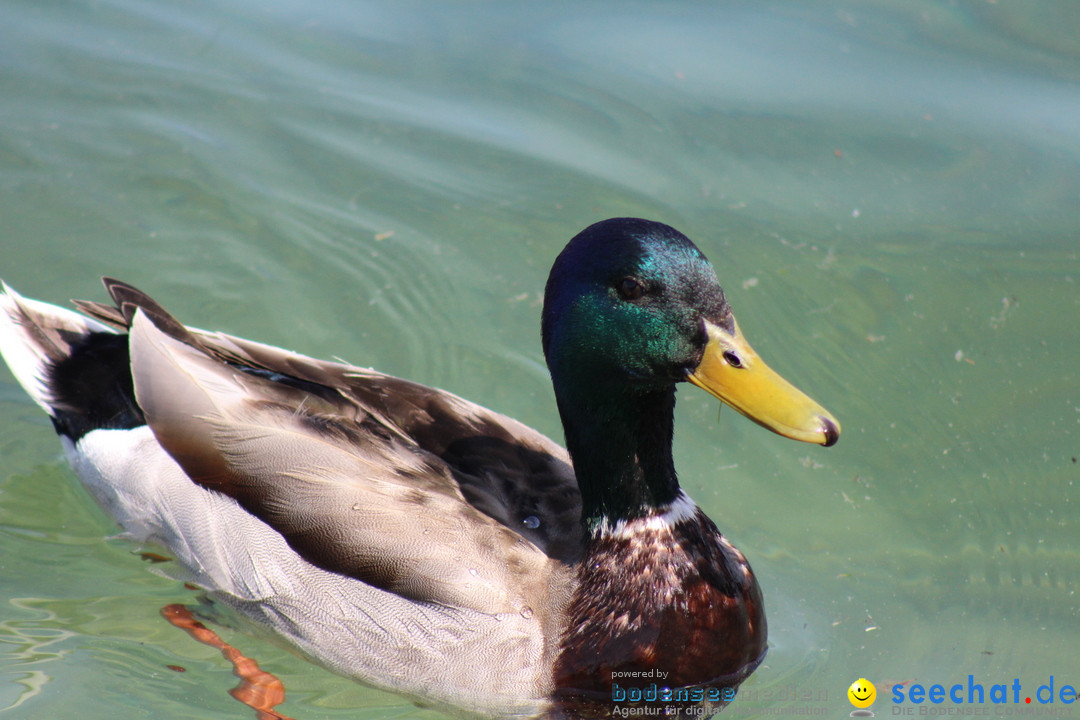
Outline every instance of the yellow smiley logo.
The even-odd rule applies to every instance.
[[[857,708],[866,708],[872,705],[876,698],[876,688],[872,683],[864,678],[861,678],[852,683],[848,690],[848,697],[853,706]]]

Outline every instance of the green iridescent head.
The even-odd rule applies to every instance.
[[[688,238],[667,225],[639,219],[619,218],[595,223],[573,238],[556,260],[547,282],[542,325],[543,346],[564,419],[577,408],[598,407],[617,399],[673,390],[676,382],[691,381],[765,427],[791,438],[831,446],[839,436],[839,424],[830,414],[769,369],[742,337],[711,264]]]
[[[700,361],[708,340],[702,318],[722,327],[731,328],[731,314],[711,264],[690,240],[670,226],[644,220],[621,218],[595,223],[571,240],[555,262],[546,287],[542,331],[545,355],[556,382],[622,383],[628,392],[647,390],[685,380]]]

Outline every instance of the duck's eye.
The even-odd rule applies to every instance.
[[[630,301],[639,299],[645,294],[645,287],[643,283],[637,279],[632,277],[625,277],[619,281],[616,287],[619,295],[622,299]]]
[[[736,368],[742,368],[742,362],[740,358],[734,352],[728,351],[723,352],[723,357],[729,366]]]

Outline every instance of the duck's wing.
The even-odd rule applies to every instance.
[[[131,365],[136,397],[158,441],[197,484],[235,498],[247,511],[276,530],[309,563],[412,599],[490,612],[520,612],[548,595],[550,576],[576,555],[580,540],[578,495],[564,451],[542,435],[447,393],[337,363],[326,363],[268,346],[185,328],[131,286],[114,283],[109,290],[119,302],[112,312],[81,305],[104,321],[130,326]]]
[[[200,337],[200,341],[229,361],[256,368],[285,384],[296,384],[323,399],[329,391],[327,423],[360,424],[359,434],[372,442],[392,444],[399,441],[438,466],[440,476],[449,475],[454,489],[469,505],[529,540],[550,557],[571,563],[580,552],[580,495],[567,452],[558,444],[524,424],[448,392],[371,370],[333,362],[320,361],[275,347],[221,334]]]

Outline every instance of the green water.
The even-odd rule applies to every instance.
[[[821,449],[774,437],[689,388],[680,393],[676,459],[684,485],[752,561],[766,591],[772,648],[726,716],[746,717],[800,705],[777,697],[792,685],[828,717],[847,716],[846,687],[862,675],[878,684],[878,716],[890,713],[886,686],[898,682],[1045,683],[1078,684],[1080,557],[1080,263],[1080,5],[1059,1],[609,2],[218,2],[145,0],[55,3],[7,0],[0,16],[0,275],[25,295],[44,299],[101,298],[99,275],[114,275],[144,287],[186,322],[379,369],[449,389],[561,436],[538,341],[539,300],[551,261],[567,239],[595,219],[628,214],[669,222],[694,238],[716,265],[745,332],[763,356],[841,418],[845,434],[835,448]],[[84,493],[60,457],[49,423],[4,370],[0,374],[0,718],[246,718],[254,714],[225,694],[236,683],[227,661],[159,619],[159,608],[195,595],[150,570]],[[337,677],[265,642],[222,628],[224,636],[284,680],[289,700],[279,710],[299,720],[437,716]]]

